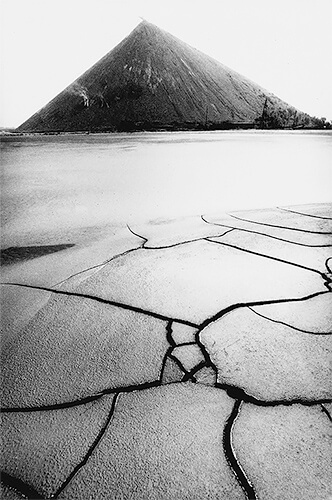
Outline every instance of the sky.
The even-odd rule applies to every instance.
[[[332,51],[332,0],[83,0],[0,0],[1,11],[0,70],[2,75],[0,87],[0,126],[15,127],[19,125],[46,104],[128,35],[140,21],[141,16],[249,78],[295,107],[312,115],[332,120],[331,78],[332,70],[330,59]]]

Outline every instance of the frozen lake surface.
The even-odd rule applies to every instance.
[[[241,209],[325,202],[331,201],[331,185],[332,133],[328,131],[218,131],[214,132],[173,132],[93,135],[81,134],[50,136],[15,136],[2,138],[1,203],[2,247],[45,244],[75,243],[100,235],[106,231],[138,221],[164,219],[182,216]]]

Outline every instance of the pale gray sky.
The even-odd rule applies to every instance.
[[[1,0],[1,68],[2,72],[0,122],[1,126],[17,126],[39,109],[122,40],[138,23],[141,16],[246,76],[301,110],[314,115],[332,120],[331,78],[332,28],[332,0]]]

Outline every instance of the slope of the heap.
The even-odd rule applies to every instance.
[[[169,128],[196,128],[229,124],[252,124],[264,118],[264,113],[281,114],[286,124],[298,114],[296,110],[251,81],[150,23],[143,21],[117,46],[39,111],[20,126],[17,131],[30,132],[75,131],[106,131]]]

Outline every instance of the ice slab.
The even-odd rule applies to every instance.
[[[322,273],[326,273],[327,269],[325,264],[327,259],[332,257],[332,247],[309,247],[297,245],[293,243],[282,241],[265,236],[242,231],[234,230],[219,238],[208,238],[222,244],[228,244],[233,245],[247,251],[260,253],[274,258],[279,259],[312,269],[314,269]]]
[[[77,287],[77,292],[95,295],[104,299],[116,301],[165,315],[169,318],[186,320],[195,324],[201,323],[221,310],[238,303],[257,301],[265,301],[301,297],[320,291],[325,291],[324,281],[319,274],[287,264],[206,241],[199,241],[176,247],[159,250],[150,250],[142,249],[123,256],[111,262],[97,273]]]
[[[20,331],[47,302],[51,296],[50,292],[17,286],[9,285],[0,285],[1,319],[1,345],[3,350],[8,342],[12,342],[13,340]]]
[[[321,336],[302,333],[284,325],[272,322],[257,315],[247,308],[240,308],[228,314],[205,328],[200,334],[200,338],[218,371],[218,383],[227,384],[241,388],[249,395],[261,401],[289,401],[293,400],[314,401],[332,398],[332,368],[331,364],[332,346],[332,336]]]
[[[257,498],[273,500],[289,499],[296,500],[326,500],[332,497],[331,475],[332,471],[331,454],[331,424],[321,410],[320,405],[309,407],[299,405],[271,407],[259,407],[249,404],[243,404],[240,414],[234,425],[233,434],[233,446],[238,460],[256,490]]]
[[[250,222],[278,227],[317,233],[330,233],[332,236],[332,220],[319,218],[305,217],[299,214],[279,209],[265,209],[263,210],[257,210],[235,211],[229,214],[236,217]]]
[[[87,498],[91,499],[108,497],[111,490],[113,500],[125,499],[140,500],[147,497],[149,500],[190,499],[208,498],[212,500],[229,498],[233,500],[242,499],[246,497],[229,466],[225,457],[222,444],[224,426],[232,410],[233,402],[223,391],[209,387],[188,383],[184,384],[173,384],[119,396],[112,422],[99,446],[86,464],[72,480],[59,497],[68,499]]]
[[[225,227],[237,229],[243,231],[251,232],[254,234],[260,234],[265,236],[300,245],[311,246],[332,246],[332,238],[331,234],[311,233],[303,231],[299,231],[288,228],[283,228],[275,226],[269,226],[251,221],[233,217],[230,215],[208,214],[203,218],[211,224],[218,224],[222,229]],[[234,211],[234,216],[238,217],[237,213]],[[244,216],[248,212],[243,212]]]
[[[3,385],[2,390],[3,406],[8,407],[46,405],[62,403],[89,396],[105,389],[141,384],[158,380],[164,356],[169,346],[166,337],[166,323],[158,319],[87,299],[69,296],[55,296],[33,319],[7,347],[2,354]]]
[[[256,306],[252,307],[254,311],[274,321],[281,322],[300,330],[317,334],[332,333],[332,293],[327,292],[316,296],[304,301],[290,302],[276,304]]]
[[[199,215],[193,217],[187,217],[165,220],[161,219],[157,220],[153,220],[148,223],[139,225],[136,224],[131,226],[132,230],[143,237],[147,240],[144,244],[145,247],[153,248],[164,247],[181,244],[185,242],[201,239],[210,236],[216,236],[221,235],[228,231],[228,228],[212,227],[203,222]]]
[[[109,395],[96,401],[70,408],[22,413],[6,413],[2,415],[2,453],[0,458],[1,470],[15,477],[34,489],[45,498],[51,498],[77,465],[84,459],[107,420],[112,406],[113,396]]]

